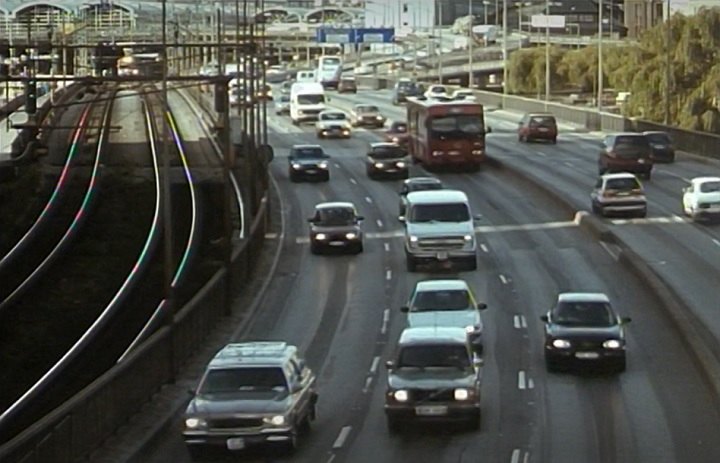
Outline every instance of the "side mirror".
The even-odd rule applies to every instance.
[[[410,312],[409,311],[409,307],[407,306],[403,306],[400,308],[401,312],[406,313]]]
[[[488,126],[486,129],[486,134],[489,133],[493,132],[492,131],[492,127]]]
[[[399,216],[398,217],[398,221],[404,223],[406,222],[406,220],[405,216],[401,215]]]
[[[331,156],[327,154],[323,154],[323,159],[330,159]]]
[[[477,305],[477,309],[480,310],[484,310],[488,307],[486,303],[478,303]]]
[[[546,315],[542,315],[541,317],[540,315],[540,320],[544,322],[548,322],[549,321],[549,317]]]
[[[313,217],[309,218],[306,220],[310,223],[314,223],[315,222],[315,218],[311,218]]]
[[[690,188],[688,187],[684,187],[683,189],[682,187],[682,192],[685,193],[689,192]]]
[[[356,221],[363,221],[365,218],[362,216],[357,216],[356,219]]]
[[[481,367],[484,365],[484,361],[482,357],[474,357],[473,360],[473,366],[476,367]]]
[[[483,220],[483,216],[479,214],[473,216],[473,220],[480,221],[478,220]]]
[[[632,321],[631,317],[622,317],[620,321],[622,325],[623,324],[630,323]]]
[[[401,196],[405,196],[409,193],[406,191],[400,191],[399,194]]]
[[[395,363],[392,361],[386,361],[385,365],[388,370],[393,370],[391,369],[395,368]]]

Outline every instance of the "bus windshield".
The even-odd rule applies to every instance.
[[[431,118],[428,125],[431,138],[448,139],[460,139],[470,137],[482,137],[485,133],[482,116],[478,115],[473,115],[461,114],[459,115],[450,115]]]
[[[327,69],[328,70],[333,69],[338,66],[340,65],[340,59],[338,58],[329,58],[327,57],[323,59],[322,64],[323,69]]]

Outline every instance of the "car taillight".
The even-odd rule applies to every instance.
[[[616,195],[616,193],[615,191],[607,190],[603,192],[603,197],[611,197]]]
[[[635,195],[639,195],[643,194],[643,191],[640,189],[633,189],[631,192],[631,194]]]

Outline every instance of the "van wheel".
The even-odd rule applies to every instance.
[[[557,143],[557,139],[555,138],[554,138],[551,140],[552,144],[556,144]]]
[[[406,254],[406,267],[408,272],[413,272],[417,271],[417,263],[413,256],[409,254]]]

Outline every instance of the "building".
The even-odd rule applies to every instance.
[[[649,29],[662,22],[665,16],[666,0],[625,0],[624,10],[625,26],[627,27],[628,37],[633,38],[639,37],[644,31]]]

